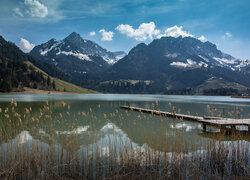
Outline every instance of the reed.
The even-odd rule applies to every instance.
[[[174,132],[177,137],[175,141],[166,138],[159,137],[158,133],[146,132],[147,144],[141,145],[136,144],[123,132],[118,128],[114,128],[107,134],[101,134],[101,140],[97,141],[95,136],[86,133],[86,139],[80,138],[79,134],[89,128],[88,126],[80,128],[76,125],[78,121],[85,121],[95,128],[95,122],[101,118],[105,121],[107,126],[111,126],[112,119],[118,119],[120,126],[140,126],[145,120],[153,117],[154,115],[148,115],[141,113],[134,113],[127,111],[123,114],[117,110],[112,113],[107,113],[103,112],[102,117],[96,117],[94,108],[90,108],[85,111],[73,113],[70,105],[65,102],[61,102],[59,107],[64,109],[63,112],[57,112],[53,105],[47,102],[36,112],[30,107],[25,107],[17,109],[18,103],[12,100],[5,108],[0,108],[0,179],[114,179],[226,179],[246,179],[250,178],[250,158],[249,143],[245,141],[239,141],[227,142],[225,135],[212,134],[218,141],[207,141],[204,146],[200,146],[200,142],[185,136],[185,131],[177,130]],[[61,125],[59,126],[65,131],[54,131],[54,123]],[[134,121],[130,124],[126,121],[126,117],[134,117]],[[234,133],[230,136],[239,138],[246,135]],[[159,102],[151,103],[151,106],[157,109]],[[167,117],[159,117],[159,122],[167,121]],[[175,112],[176,108],[169,102],[169,107]],[[159,132],[164,131],[164,127],[159,127]],[[84,139],[87,142],[84,146],[81,144]],[[98,104],[97,108],[101,110],[102,106]],[[74,121],[69,124],[68,119]],[[216,112],[208,106],[209,110]],[[177,119],[174,123],[181,121]],[[39,129],[42,125],[43,130]],[[180,112],[181,108],[176,111]]]

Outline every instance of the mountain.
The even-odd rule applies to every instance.
[[[205,83],[207,81],[212,78],[218,78],[225,82],[233,83],[237,83],[246,87],[250,87],[250,78],[249,73],[245,73],[250,66],[250,60],[243,60],[235,58],[218,50],[216,46],[210,42],[201,42],[200,40],[190,37],[180,37],[176,38],[172,37],[162,37],[161,39],[157,39],[148,45],[142,43],[133,48],[125,57],[120,60],[102,75],[102,82],[100,88],[109,89],[108,86],[114,85],[114,82],[120,82],[120,86],[124,86],[125,81],[139,80],[140,84],[145,84],[137,87],[130,83],[130,89],[135,87],[138,91],[142,91],[146,93],[163,93],[172,90],[185,89],[190,88],[194,89]]]
[[[113,64],[126,55],[124,52],[112,52],[108,51],[92,41],[83,39],[79,34],[74,32],[62,40],[51,39],[46,43],[34,47],[30,54],[36,58],[55,65],[59,69],[66,73],[68,75],[75,78],[80,78],[84,75],[88,73],[97,73],[102,72],[109,68]]]
[[[55,70],[59,70],[65,74],[67,80],[82,86],[103,92],[112,93],[141,93],[200,94],[211,87],[218,88],[228,88],[227,92],[231,92],[232,86],[241,92],[246,91],[250,86],[250,61],[236,58],[217,49],[216,45],[210,42],[202,42],[196,38],[188,37],[163,37],[160,39],[156,39],[147,45],[143,43],[139,44],[135,47],[127,54],[121,51],[117,52],[111,52],[91,41],[83,39],[79,34],[72,32],[69,36],[62,40],[58,40],[52,39],[46,43],[37,46],[29,53],[41,62],[46,63],[54,66]],[[43,70],[47,67],[39,67]]]
[[[250,67],[249,62],[250,64],[250,59],[249,59],[245,61],[248,65],[245,66],[241,68],[241,71],[246,73],[250,73]]]
[[[92,93],[93,91],[88,90],[64,81],[57,78],[52,77],[47,74],[52,74],[56,76],[64,78],[68,78],[64,73],[56,69],[53,65],[37,61],[32,57],[22,52],[14,43],[8,42],[0,35],[0,70],[1,68],[0,75],[0,92],[23,91],[28,88],[34,89],[47,90],[55,90],[75,92],[85,92]],[[42,67],[48,72],[46,73],[38,68],[33,64],[38,64],[38,66]]]

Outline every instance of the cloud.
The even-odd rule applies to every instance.
[[[203,41],[203,42],[208,40],[204,37],[206,36],[204,36],[203,35],[199,37],[198,40]]]
[[[27,40],[23,38],[21,38],[20,41],[19,46],[23,51],[27,53],[31,51],[35,46],[35,45],[31,43]]]
[[[231,38],[232,36],[232,34],[228,32],[226,32],[222,37],[222,39]]]
[[[14,15],[15,20],[17,16],[21,17],[23,21],[34,22],[57,22],[63,19],[65,19],[68,17],[65,15],[65,11],[61,9],[62,4],[62,0],[22,0],[22,2],[18,3],[18,6],[15,5],[12,12],[13,17]]]
[[[14,14],[15,14],[22,17],[24,16],[20,9],[21,8],[14,8],[13,10]]]
[[[102,29],[98,32],[102,34],[102,39],[100,40],[105,41],[112,41],[113,40],[114,32],[110,31],[106,31],[105,29]]]
[[[183,28],[182,26],[178,27],[176,24],[175,26],[168,28],[164,31],[164,34],[161,34],[156,37],[158,38],[171,36],[172,37],[180,37],[178,36],[187,37],[193,37],[195,36],[190,33],[186,31],[182,30]]]
[[[92,31],[94,32],[90,32],[89,35],[91,36],[95,36],[96,34],[96,32]]]
[[[160,33],[160,30],[156,29],[155,23],[153,22],[149,22],[151,23],[144,23],[140,24],[140,26],[136,29],[134,29],[131,25],[125,24],[120,24],[120,25],[116,27],[116,31],[117,30],[122,34],[124,34],[128,36],[129,37],[131,37],[138,41],[144,41],[148,39],[154,39],[152,38]]]
[[[24,5],[25,5],[27,9],[26,13],[33,17],[37,17],[42,18],[46,17],[48,14],[48,9],[45,5],[41,3],[37,0],[24,0]]]
[[[228,32],[224,34],[228,37],[232,37],[232,34]]]

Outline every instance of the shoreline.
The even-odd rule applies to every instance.
[[[41,90],[26,90],[24,91],[17,92],[1,93],[2,94],[88,94],[88,93],[72,92],[57,91]]]
[[[250,98],[250,96],[231,96],[231,98]]]
[[[60,91],[53,91],[47,90],[31,89],[25,89],[24,91],[20,91],[6,92],[4,93],[0,92],[0,94],[104,94],[102,93],[96,93],[80,92],[76,92]],[[250,96],[230,96],[228,97],[235,98],[250,98]],[[206,95],[186,95],[189,96],[208,96]],[[119,95],[119,93],[113,93],[111,94],[115,94]],[[144,94],[135,94],[138,95],[146,95]],[[154,95],[152,94],[145,94],[148,95]],[[163,95],[169,95],[167,94],[160,94]],[[179,95],[182,96],[184,95]],[[171,95],[173,95],[172,93]],[[178,96],[177,94],[176,96]],[[216,96],[215,94],[214,96]],[[219,96],[218,94],[217,96]]]

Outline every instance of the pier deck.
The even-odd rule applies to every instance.
[[[208,125],[218,127],[220,128],[221,132],[225,132],[227,126],[230,126],[233,131],[235,128],[235,126],[247,126],[248,128],[248,132],[250,132],[250,119],[232,119],[228,118],[212,117],[205,117],[190,115],[181,114],[173,112],[169,112],[157,110],[148,109],[135,107],[127,106],[120,106],[120,108],[136,111],[148,113],[157,115],[161,115],[167,117],[171,117],[180,119],[185,120],[189,120],[197,122],[202,123],[203,126],[203,130],[206,131],[206,126]]]

